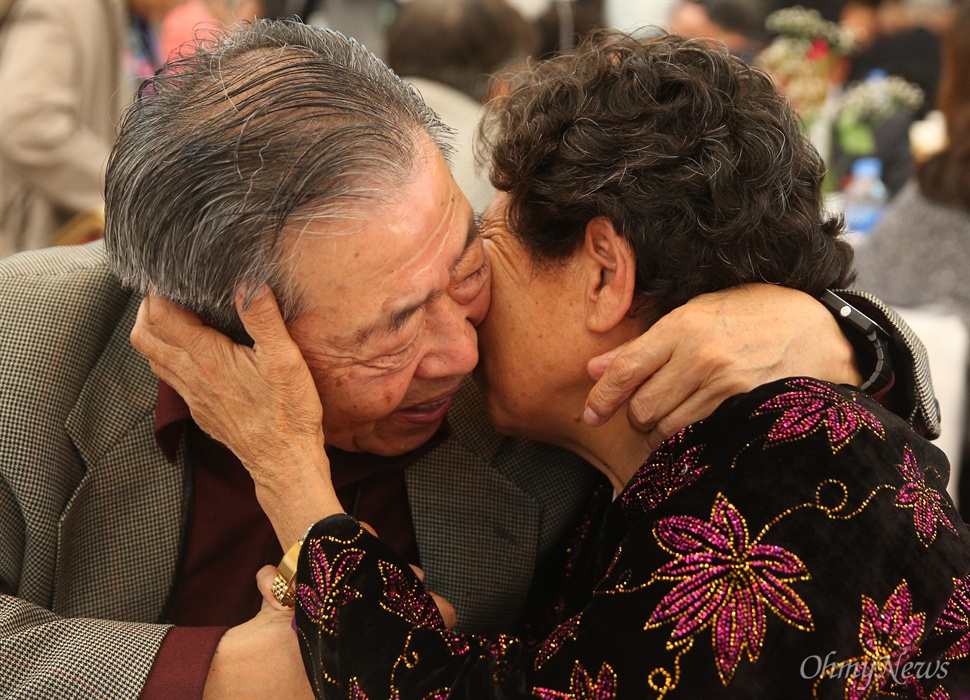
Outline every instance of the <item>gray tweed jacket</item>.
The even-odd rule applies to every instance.
[[[165,458],[154,441],[153,428],[157,383],[145,360],[132,349],[128,338],[140,299],[121,288],[106,266],[100,242],[85,246],[37,251],[0,259],[0,697],[137,697],[168,627],[162,618],[172,592],[191,487],[183,449],[174,465]],[[455,604],[462,629],[486,632],[510,626],[523,603],[536,561],[572,523],[586,500],[592,470],[569,452],[497,435],[485,421],[476,387],[469,382],[450,413],[452,436],[407,470],[406,479],[420,553],[430,587]]]

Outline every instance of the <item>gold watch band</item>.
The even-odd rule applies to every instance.
[[[294,583],[296,575],[299,557],[303,544],[313,526],[311,525],[298,540],[286,552],[277,567],[278,571],[274,579],[272,586],[273,595],[280,604],[289,607],[294,607],[295,602],[294,591]]]

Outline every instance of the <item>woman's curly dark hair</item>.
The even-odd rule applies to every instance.
[[[489,159],[492,185],[509,194],[509,226],[540,263],[560,260],[574,253],[583,240],[585,224],[595,216],[605,215],[631,244],[637,260],[637,289],[652,321],[695,296],[744,283],[769,282],[818,295],[827,287],[847,286],[853,280],[851,247],[840,238],[843,221],[823,214],[821,188],[824,170],[820,157],[800,131],[795,115],[764,74],[729,54],[698,41],[668,35],[644,41],[608,31],[595,35],[575,52],[533,66],[511,77],[508,93],[488,104],[480,135]]]

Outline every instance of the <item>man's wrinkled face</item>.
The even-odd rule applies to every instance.
[[[389,188],[385,198],[376,203],[372,200],[341,219],[310,226],[295,247],[293,285],[301,299],[300,315],[288,325],[291,336],[300,348],[314,378],[323,405],[326,442],[342,449],[385,455],[401,454],[425,443],[439,427],[460,386],[478,361],[476,327],[486,313],[490,295],[489,270],[473,212],[436,147],[428,143],[416,160],[410,180],[397,189]]]

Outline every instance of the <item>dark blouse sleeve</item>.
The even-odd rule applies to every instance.
[[[408,564],[383,542],[366,531],[349,515],[334,515],[314,525],[301,552],[298,570],[296,621],[305,665],[317,698],[396,698],[479,697],[496,699],[527,697],[523,674],[517,670],[525,666],[527,652],[517,638],[503,636],[491,639],[447,631],[436,605]]]
[[[588,602],[535,647],[509,636],[490,639],[447,632],[430,596],[405,562],[348,516],[334,516],[315,525],[302,551],[298,570],[297,621],[304,661],[319,698],[540,698],[545,700],[651,698],[875,698],[881,691],[904,697],[954,700],[970,690],[970,535],[946,496],[946,458],[896,417],[859,394],[813,380],[793,378],[727,401],[711,418],[682,431],[653,453],[612,507],[610,515],[622,514],[627,530],[608,551]]]

